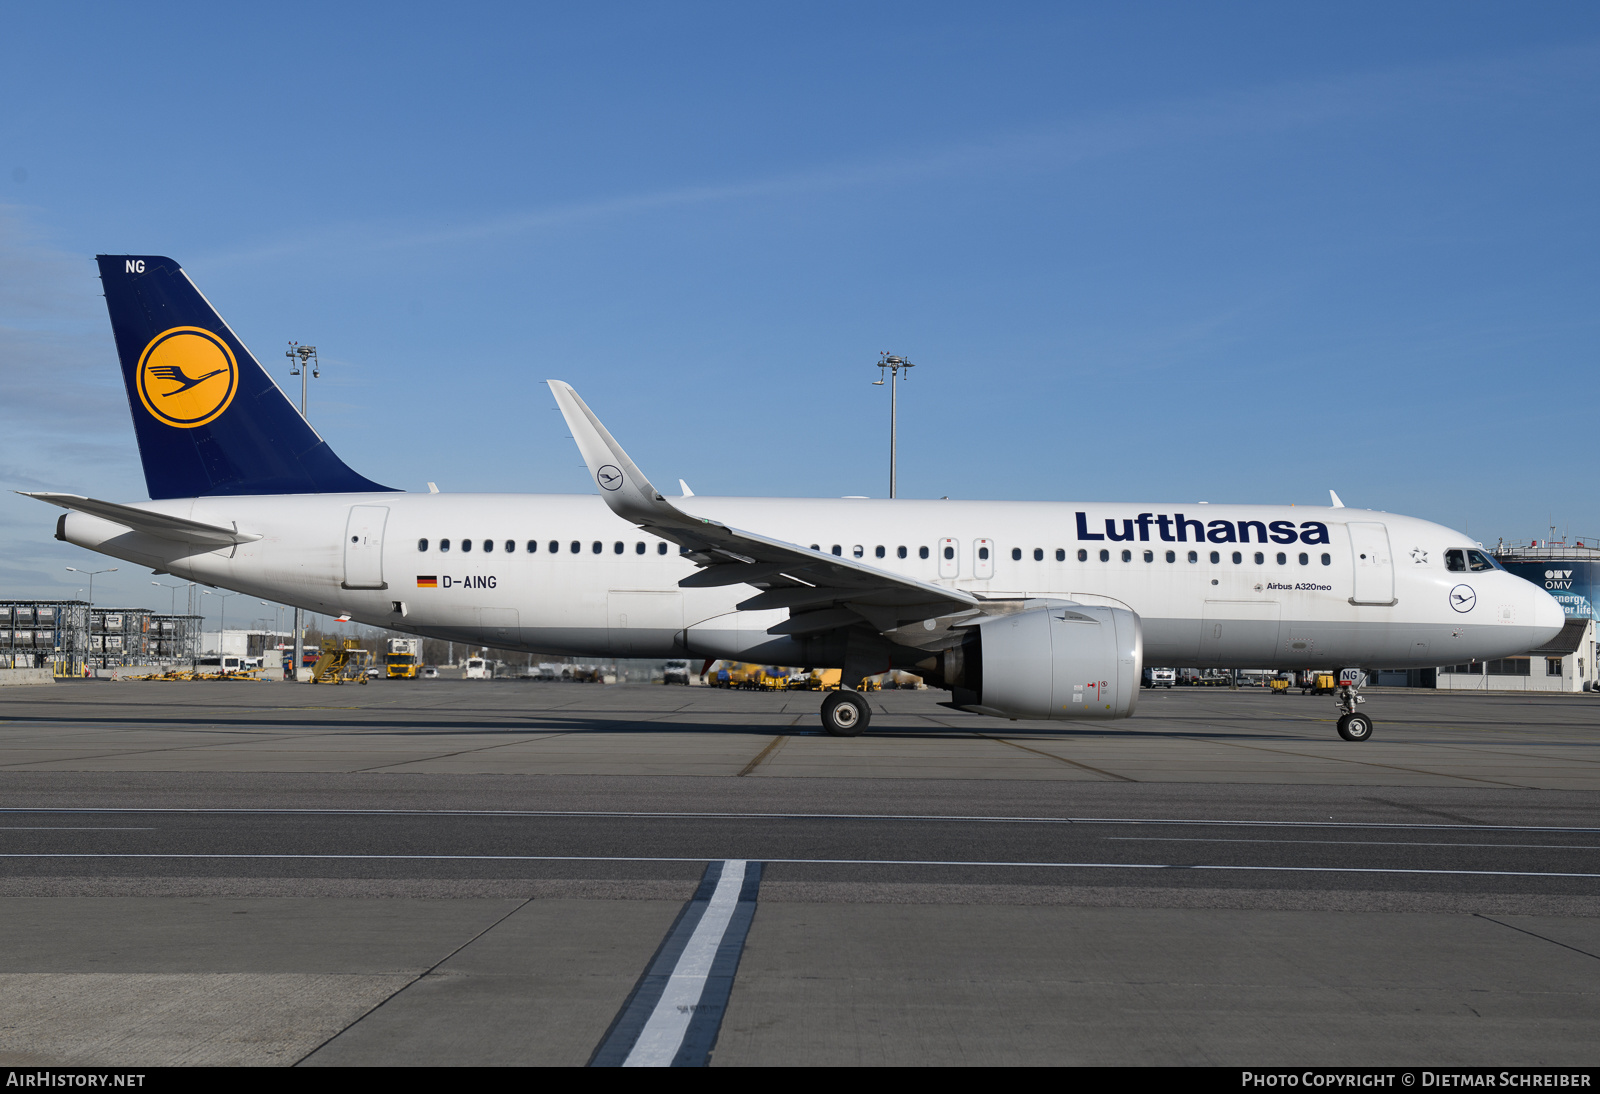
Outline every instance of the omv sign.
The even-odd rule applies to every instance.
[[[1600,562],[1584,559],[1565,560],[1513,561],[1506,563],[1507,570],[1545,589],[1561,604],[1568,619],[1600,618],[1595,606],[1600,603]]]

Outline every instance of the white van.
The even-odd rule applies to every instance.
[[[475,679],[491,679],[493,675],[493,668],[486,659],[478,657],[467,658],[463,665],[462,678],[470,680]]]

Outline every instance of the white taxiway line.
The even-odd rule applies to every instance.
[[[686,945],[644,1027],[622,1067],[666,1067],[671,1065],[684,1041],[691,1020],[700,1004],[713,963],[731,922],[745,880],[747,861],[725,859],[719,880],[703,915]]]

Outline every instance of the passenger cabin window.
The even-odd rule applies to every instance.
[[[1154,562],[1154,551],[1147,549],[1143,553],[1143,560],[1147,563]]]
[[[1088,553],[1086,549],[1079,549],[1077,553],[1077,558],[1079,562],[1087,561],[1088,557]]]
[[[1216,564],[1220,563],[1220,553],[1215,551],[1209,552],[1209,559],[1212,564]]]
[[[1033,552],[1033,557],[1035,561],[1042,561],[1044,557],[1044,553],[1043,549],[1035,548]]]
[[[528,540],[526,543],[526,552],[531,554],[537,553],[538,545],[537,540]]]
[[[1121,552],[1121,561],[1125,562],[1130,562],[1132,559],[1132,551],[1124,548]]]
[[[460,549],[464,552],[470,552],[472,548],[472,540],[463,537],[460,544]]]
[[[1495,569],[1494,563],[1480,551],[1474,550],[1466,551],[1468,567],[1471,572],[1483,572]]]
[[[874,553],[876,558],[882,559],[886,557],[886,548],[882,545],[876,545]]]
[[[1464,552],[1458,548],[1445,551],[1446,569],[1451,572],[1466,572],[1466,565]]]
[[[644,555],[646,552],[646,544],[642,541],[637,541],[635,548],[635,553],[638,555]]]
[[[429,545],[429,540],[425,538],[420,538],[418,541],[418,552],[427,552]]]
[[[1012,548],[1012,561],[1020,561],[1022,558],[1022,550],[1019,548]]]
[[[450,539],[446,538],[439,541],[439,548],[441,552],[445,553],[449,552],[451,545]]]
[[[657,553],[660,555],[666,555],[668,551],[667,545],[664,541],[658,544]]]
[[[981,560],[987,560],[989,557],[989,549],[986,547],[980,547],[978,551],[978,558]]]
[[[494,541],[487,539],[483,541],[483,551],[486,553],[491,553],[494,549]]]
[[[853,546],[852,551],[853,558],[860,558],[864,557],[865,551],[864,546],[858,544]]]
[[[1236,565],[1241,564],[1243,560],[1243,557],[1241,552],[1236,551],[1232,553],[1232,562]]]
[[[1198,561],[1198,552],[1190,550],[1192,551],[1187,552],[1187,561],[1192,564],[1197,563]]]
[[[1320,557],[1321,564],[1325,566],[1331,566],[1331,555],[1328,553],[1322,553]]]
[[[515,541],[509,539],[504,542],[504,549],[506,553],[511,554],[515,552],[516,546]]]
[[[947,560],[953,560],[955,556],[954,547],[952,546],[946,546],[943,551],[943,557]]]
[[[928,547],[924,546],[919,547],[919,558],[925,560],[929,558],[930,552]]]
[[[1276,561],[1277,565],[1282,566],[1287,564],[1287,555],[1283,552],[1278,552],[1276,555]]]
[[[902,545],[897,548],[897,557],[901,559],[906,559],[908,556],[908,551],[906,547]]]
[[[1065,561],[1066,553],[1064,549],[1057,548],[1055,552],[1055,559],[1057,562],[1061,562]]]
[[[559,554],[559,541],[551,540],[548,544],[548,551],[552,554]]]
[[[1101,549],[1099,552],[1099,560],[1103,562],[1108,562],[1110,559],[1110,552],[1106,549]]]
[[[1259,566],[1265,563],[1265,555],[1261,552],[1255,552],[1253,557],[1254,559],[1254,563]]]
[[[592,553],[597,555],[602,553],[603,549],[603,545],[601,541],[593,541],[592,546]]]
[[[1298,555],[1298,561],[1301,566],[1309,565],[1309,555],[1303,552]]]
[[[570,542],[570,552],[576,554],[581,553],[581,542],[575,540]]]
[[[615,541],[613,548],[614,554],[619,555],[623,554],[625,550],[625,544],[621,541]]]
[[[842,556],[842,547],[838,543],[831,546],[831,553],[836,556]]]
[[[1175,563],[1176,559],[1176,551],[1168,550],[1165,554],[1165,560],[1169,563]]]

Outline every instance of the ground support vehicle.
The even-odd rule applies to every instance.
[[[340,684],[353,679],[365,685],[368,678],[365,671],[371,656],[370,652],[361,647],[357,639],[330,639],[322,640],[320,651],[311,674],[311,683]]]
[[[387,644],[385,664],[387,678],[418,679],[421,675],[421,638],[389,638]]]

